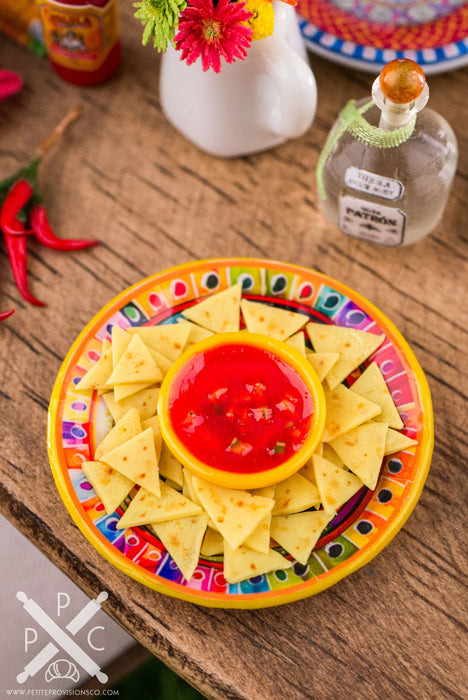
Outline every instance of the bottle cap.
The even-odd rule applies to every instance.
[[[384,67],[379,77],[379,85],[384,97],[393,102],[399,104],[406,104],[415,101],[421,94],[425,85],[425,76],[423,71],[417,63],[409,59],[404,58],[400,58],[391,61]]]
[[[397,127],[398,115],[401,115],[402,123],[411,115],[421,111],[427,103],[429,96],[429,91],[424,74],[419,65],[410,59],[400,58],[392,61],[385,65],[379,76],[375,80],[372,87],[372,96],[375,103],[381,110],[391,115]]]

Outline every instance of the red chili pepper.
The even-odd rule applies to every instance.
[[[63,250],[67,251],[74,250],[78,250],[93,246],[98,245],[98,241],[85,239],[63,239],[59,237],[54,233],[49,224],[45,207],[40,204],[36,204],[33,208],[30,214],[29,222],[33,232],[40,243],[47,247],[58,250]]]
[[[19,292],[25,300],[34,305],[41,306],[45,306],[45,303],[34,297],[29,290],[27,275],[27,239],[25,235],[5,235],[4,237],[7,250],[14,279]]]
[[[27,235],[34,233],[41,244],[59,250],[77,250],[97,245],[97,241],[79,239],[73,240],[61,239],[54,234],[49,224],[40,194],[38,182],[38,168],[43,156],[57,140],[68,126],[80,113],[80,106],[72,108],[51,133],[39,146],[32,160],[12,175],[0,181],[0,228],[3,234],[16,286],[24,299],[33,304],[43,306],[43,302],[35,298],[29,290],[27,275]],[[12,312],[0,312],[0,321]],[[0,82],[4,76],[0,70]]]
[[[18,290],[25,300],[35,305],[44,306],[44,302],[35,298],[29,290],[27,276],[27,256],[26,227],[17,217],[20,212],[30,199],[33,193],[31,185],[25,180],[18,180],[9,190],[0,211],[0,226],[4,234],[4,238],[14,279]]]
[[[14,313],[14,309],[10,309],[10,310],[2,312],[0,312],[0,322],[4,320],[10,316]]]
[[[33,194],[33,189],[27,180],[18,180],[10,189],[3,203],[0,213],[0,227],[5,235],[14,236],[23,236],[31,232],[26,230],[25,226],[18,218],[19,213],[28,202]]]

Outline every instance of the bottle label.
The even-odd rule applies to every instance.
[[[100,67],[119,38],[119,24],[117,0],[110,0],[101,7],[91,5],[81,6],[74,6],[52,0],[39,0],[38,4],[44,31],[44,36],[48,54],[53,61],[64,67],[82,71],[94,71]]]
[[[342,196],[339,203],[339,227],[342,232],[350,236],[390,247],[395,247],[403,244],[406,222],[406,214],[399,209],[366,201],[350,196]]]
[[[383,177],[354,166],[347,167],[345,175],[345,183],[349,188],[363,192],[389,200],[396,200],[401,198],[404,192],[404,185],[398,180]]]

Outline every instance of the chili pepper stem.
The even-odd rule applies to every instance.
[[[39,146],[36,152],[36,156],[40,158],[50,149],[61,136],[69,125],[71,123],[78,117],[81,111],[81,105],[76,105],[75,107],[71,108],[67,115],[63,118],[51,133]]]

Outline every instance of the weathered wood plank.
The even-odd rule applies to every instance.
[[[286,698],[410,699],[466,697],[466,549],[463,536],[466,508],[468,314],[466,310],[468,267],[468,135],[463,120],[468,117],[467,69],[430,78],[431,106],[451,120],[459,138],[460,158],[456,180],[444,219],[432,236],[412,248],[385,251],[343,236],[325,220],[318,209],[314,173],[318,155],[338,111],[348,98],[369,95],[372,77],[311,57],[320,92],[317,118],[306,136],[268,152],[234,160],[218,160],[198,151],[166,122],[158,101],[158,54],[140,45],[141,30],[130,5],[122,8],[124,63],[118,77],[95,89],[80,89],[63,82],[40,60],[2,37],[2,65],[22,73],[25,91],[0,106],[0,176],[22,165],[71,105],[82,103],[84,112],[41,166],[41,185],[53,225],[61,235],[97,237],[103,245],[71,255],[33,246],[30,260],[31,288],[48,306],[40,310],[22,302],[13,284],[5,251],[0,249],[1,307],[14,304],[17,313],[0,328],[0,429],[1,511],[89,594],[108,590],[107,611],[143,645],[210,698],[258,700]],[[231,255],[270,257],[314,267],[352,286],[382,309],[409,340],[427,375],[433,396],[436,425],[436,446],[431,470],[419,504],[402,531],[375,560],[336,586],[310,599],[277,608],[253,611],[208,610],[157,594],[132,581],[101,558],[74,526],[56,491],[48,464],[46,441],[47,406],[55,377],[69,346],[90,318],[122,289],[148,275],[178,263],[202,258]]]

